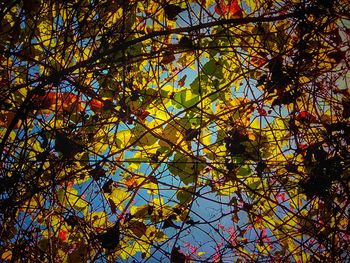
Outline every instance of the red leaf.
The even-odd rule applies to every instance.
[[[226,13],[227,13],[228,9],[228,7],[225,2],[226,1],[222,0],[215,6],[215,11],[217,14],[221,16],[222,15]]]
[[[299,151],[303,152],[309,147],[307,146],[309,145],[305,144],[302,143],[298,145],[298,149]]]
[[[265,64],[266,63],[266,59],[257,57],[253,57],[251,60],[251,63],[254,65],[259,67]]]
[[[296,120],[303,122],[308,122],[312,123],[313,122],[317,122],[317,118],[312,114],[306,111],[300,111],[297,117],[296,116]]]
[[[228,7],[228,11],[232,16],[236,16],[241,18],[243,15],[242,9],[241,8],[238,4],[237,0],[232,0],[234,1],[229,1]]]
[[[301,111],[298,116],[298,118],[306,118],[308,114],[309,113],[305,111]]]
[[[136,115],[139,120],[144,120],[148,115],[149,117],[150,112],[149,112],[145,110],[139,110],[141,111],[137,111],[135,115]]]
[[[266,110],[262,108],[258,108],[257,110],[259,115],[262,116],[267,116],[267,114]]]
[[[228,4],[226,4],[225,0],[221,0],[215,7],[214,9],[217,14],[221,16],[221,15],[230,14],[230,16],[235,17],[239,17],[240,19],[243,15],[243,14],[242,10],[237,1],[238,0],[229,0]]]
[[[67,240],[67,236],[68,232],[64,230],[60,230],[58,236],[58,238],[62,241],[66,241]]]
[[[281,197],[282,202],[285,202],[286,198],[285,193],[283,193],[282,192]]]

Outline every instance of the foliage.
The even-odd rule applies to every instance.
[[[347,0],[271,0],[133,1],[102,1],[82,0],[60,1],[25,0],[1,2],[0,22],[0,167],[0,250],[1,260],[10,262],[122,262],[345,262],[350,260],[350,190],[350,100],[349,77],[350,6]]]

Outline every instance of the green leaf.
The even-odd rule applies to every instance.
[[[251,174],[251,170],[249,166],[250,165],[244,165],[240,167],[239,171],[239,175],[243,177],[246,177],[250,175]]]
[[[177,192],[176,196],[180,203],[181,204],[187,204],[191,202],[193,195],[193,187],[187,187],[182,189],[178,191]]]
[[[199,102],[199,96],[192,93],[193,92],[189,89],[185,89],[178,92],[174,95],[175,107],[179,108],[183,108],[183,107],[187,108],[191,107],[197,103]]]
[[[213,59],[212,59],[209,61],[203,66],[202,71],[205,75],[214,76],[218,78],[218,79],[222,79],[223,77],[222,67],[221,63],[218,62]]]
[[[169,171],[174,175],[179,176],[182,182],[187,185],[194,182],[195,181],[195,177],[193,167],[193,163],[191,163],[191,159],[188,157],[182,154],[182,153],[177,152],[174,156],[173,161],[168,164]]]
[[[205,159],[202,157],[199,158],[203,158],[203,162],[199,162],[198,160],[195,160],[179,152],[176,152],[173,159],[168,165],[169,171],[174,175],[179,176],[182,182],[187,185],[195,182],[198,173],[206,167]]]

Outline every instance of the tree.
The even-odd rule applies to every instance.
[[[2,261],[51,262],[234,262],[345,262],[350,260],[350,205],[350,158],[349,21],[350,7],[346,0],[331,1],[319,0],[290,1],[286,0],[253,1],[249,0],[123,1],[101,1],[81,0],[69,1],[13,0],[1,2],[0,22],[0,110],[0,219],[0,253]]]

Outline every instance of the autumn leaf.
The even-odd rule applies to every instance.
[[[175,59],[175,57],[174,52],[170,51],[166,51],[165,53],[164,51],[163,57],[161,62],[166,65],[167,64],[168,64],[172,63]]]
[[[150,112],[146,110],[139,110],[134,114],[137,116],[138,120],[142,121],[146,119],[146,117],[150,115]]]
[[[194,47],[193,41],[188,37],[186,36],[182,36],[178,44],[179,47],[185,49],[193,49]]]
[[[1,254],[1,258],[2,260],[6,260],[7,261],[12,259],[12,252],[8,250],[6,251]]]
[[[96,99],[91,99],[91,101],[89,103],[90,108],[94,111],[99,111],[103,109],[104,103],[103,101]]]
[[[220,1],[215,7],[215,11],[219,16],[228,14],[233,17],[241,18],[243,16],[243,12],[240,6],[239,5],[237,0],[228,0],[228,2],[227,4],[225,0],[220,0]]]
[[[94,169],[89,172],[89,173],[95,181],[97,181],[101,178],[105,177],[106,175],[106,170],[105,170],[99,165],[97,165]]]
[[[68,240],[67,239],[68,232],[64,230],[60,230],[58,234],[58,236],[59,240],[64,241]]]
[[[2,222],[0,257],[2,261],[109,262],[132,261],[209,262],[342,262],[350,257],[348,246],[349,234],[350,123],[349,42],[349,3],[345,0],[265,1],[259,0],[143,1],[56,1],[28,0],[24,1],[4,1],[1,10],[0,34],[0,211]]]
[[[78,95],[73,94],[69,92],[53,92],[49,91],[44,95],[34,95],[32,100],[32,104],[35,109],[44,110],[49,110],[61,112],[65,111],[70,112],[79,112],[83,110],[84,106]]]
[[[267,116],[267,114],[266,110],[262,108],[258,108],[257,110],[259,115],[262,116]]]
[[[179,87],[183,87],[185,84],[185,80],[186,82],[187,75],[184,75],[179,81],[178,79],[178,83]]]
[[[317,122],[317,118],[314,115],[307,111],[300,111],[297,116],[296,119],[297,120],[301,122],[313,123]]]
[[[171,227],[176,229],[180,229],[181,228],[172,221],[177,218],[176,217],[175,215],[170,215],[165,221],[164,219],[163,225],[163,229],[165,229]]]
[[[129,224],[129,228],[133,233],[134,234],[139,238],[146,234],[147,227],[144,223],[137,221],[131,221]]]
[[[103,192],[109,194],[113,193],[112,192],[112,188],[114,181],[112,179],[108,179],[110,180],[106,181],[102,187]]]

